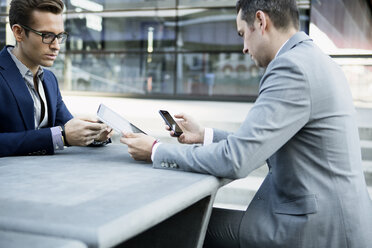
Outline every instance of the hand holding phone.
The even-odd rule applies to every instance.
[[[179,137],[183,132],[181,128],[180,128],[176,122],[169,113],[168,111],[164,110],[159,110],[159,113],[162,117],[171,130],[174,132],[174,136]]]

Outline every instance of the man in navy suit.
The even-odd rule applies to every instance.
[[[60,44],[64,43],[68,35],[64,30],[62,13],[65,4],[60,0],[37,0],[33,1],[23,0],[13,0],[10,5],[9,16],[10,23],[16,42],[16,46],[7,46],[2,49],[0,55],[0,156],[52,154],[57,150],[62,150],[65,145],[87,146],[95,142],[104,142],[110,137],[110,129],[105,125],[97,122],[96,118],[73,118],[62,99],[57,80],[53,73],[43,68],[52,66],[60,50]]]

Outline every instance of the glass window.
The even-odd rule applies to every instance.
[[[6,13],[8,12],[7,5],[7,0],[0,0],[0,13]]]
[[[155,10],[153,11],[133,11],[109,13],[83,13],[67,14],[66,28],[70,34],[68,48],[71,50],[102,50],[111,51],[109,50],[144,51],[150,52],[159,51],[169,51],[174,50],[175,46],[175,22],[174,24],[176,10]]]
[[[103,92],[122,95],[145,96],[190,97],[218,99],[250,100],[257,96],[259,83],[264,71],[256,66],[250,57],[242,54],[243,40],[237,35],[235,1],[225,0],[66,0],[65,28],[70,34],[66,48],[53,68],[59,78],[62,90]],[[307,32],[310,1],[304,0],[300,6],[301,16],[301,29]]]
[[[306,33],[307,34],[309,34],[309,24],[310,20],[309,15],[309,9],[299,9],[300,13],[299,19],[300,23],[300,30]]]
[[[326,1],[314,1],[311,7],[311,15],[310,34],[316,44],[317,43],[327,54],[372,54],[372,37],[371,33],[372,27],[372,12],[367,1],[346,1],[328,0]]]
[[[179,0],[179,7],[227,7],[235,7],[236,3],[236,1],[226,0]],[[306,7],[308,7],[310,4],[310,0],[297,0],[297,1],[299,8]]]
[[[158,8],[176,8],[176,0],[66,0],[67,11],[74,11],[78,12],[85,11],[90,11],[117,10],[140,9],[149,8],[153,9]]]
[[[66,90],[81,91],[103,92],[119,94],[136,94],[140,95],[151,94],[174,94],[174,69],[175,59],[173,54],[147,54],[131,53],[127,54],[121,53],[80,53],[78,54],[62,54],[51,69],[55,72],[62,89]]]
[[[179,0],[179,7],[219,7],[223,6],[224,7],[235,7],[236,1],[226,0]]]
[[[184,51],[242,51],[242,40],[238,35],[236,29],[236,11],[232,8],[219,8],[217,9],[200,9],[178,10],[179,19],[178,23],[179,29],[179,34],[177,38],[177,44],[180,49]]]
[[[178,66],[177,75],[178,83],[177,94],[216,96],[256,96],[258,93],[258,88],[260,80],[264,72],[264,70],[257,67],[251,59],[250,57],[241,53],[187,53],[187,54],[178,54]]]

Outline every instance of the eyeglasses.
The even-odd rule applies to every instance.
[[[34,33],[41,36],[42,38],[42,42],[45,44],[49,44],[53,43],[56,38],[59,44],[63,44],[66,40],[68,36],[68,34],[67,32],[63,32],[59,34],[56,35],[56,34],[49,32],[45,32],[45,33],[37,31],[29,27],[19,24],[21,27]]]

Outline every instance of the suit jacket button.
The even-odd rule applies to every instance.
[[[46,154],[46,150],[42,150],[41,154],[42,152],[42,155],[44,155]]]

